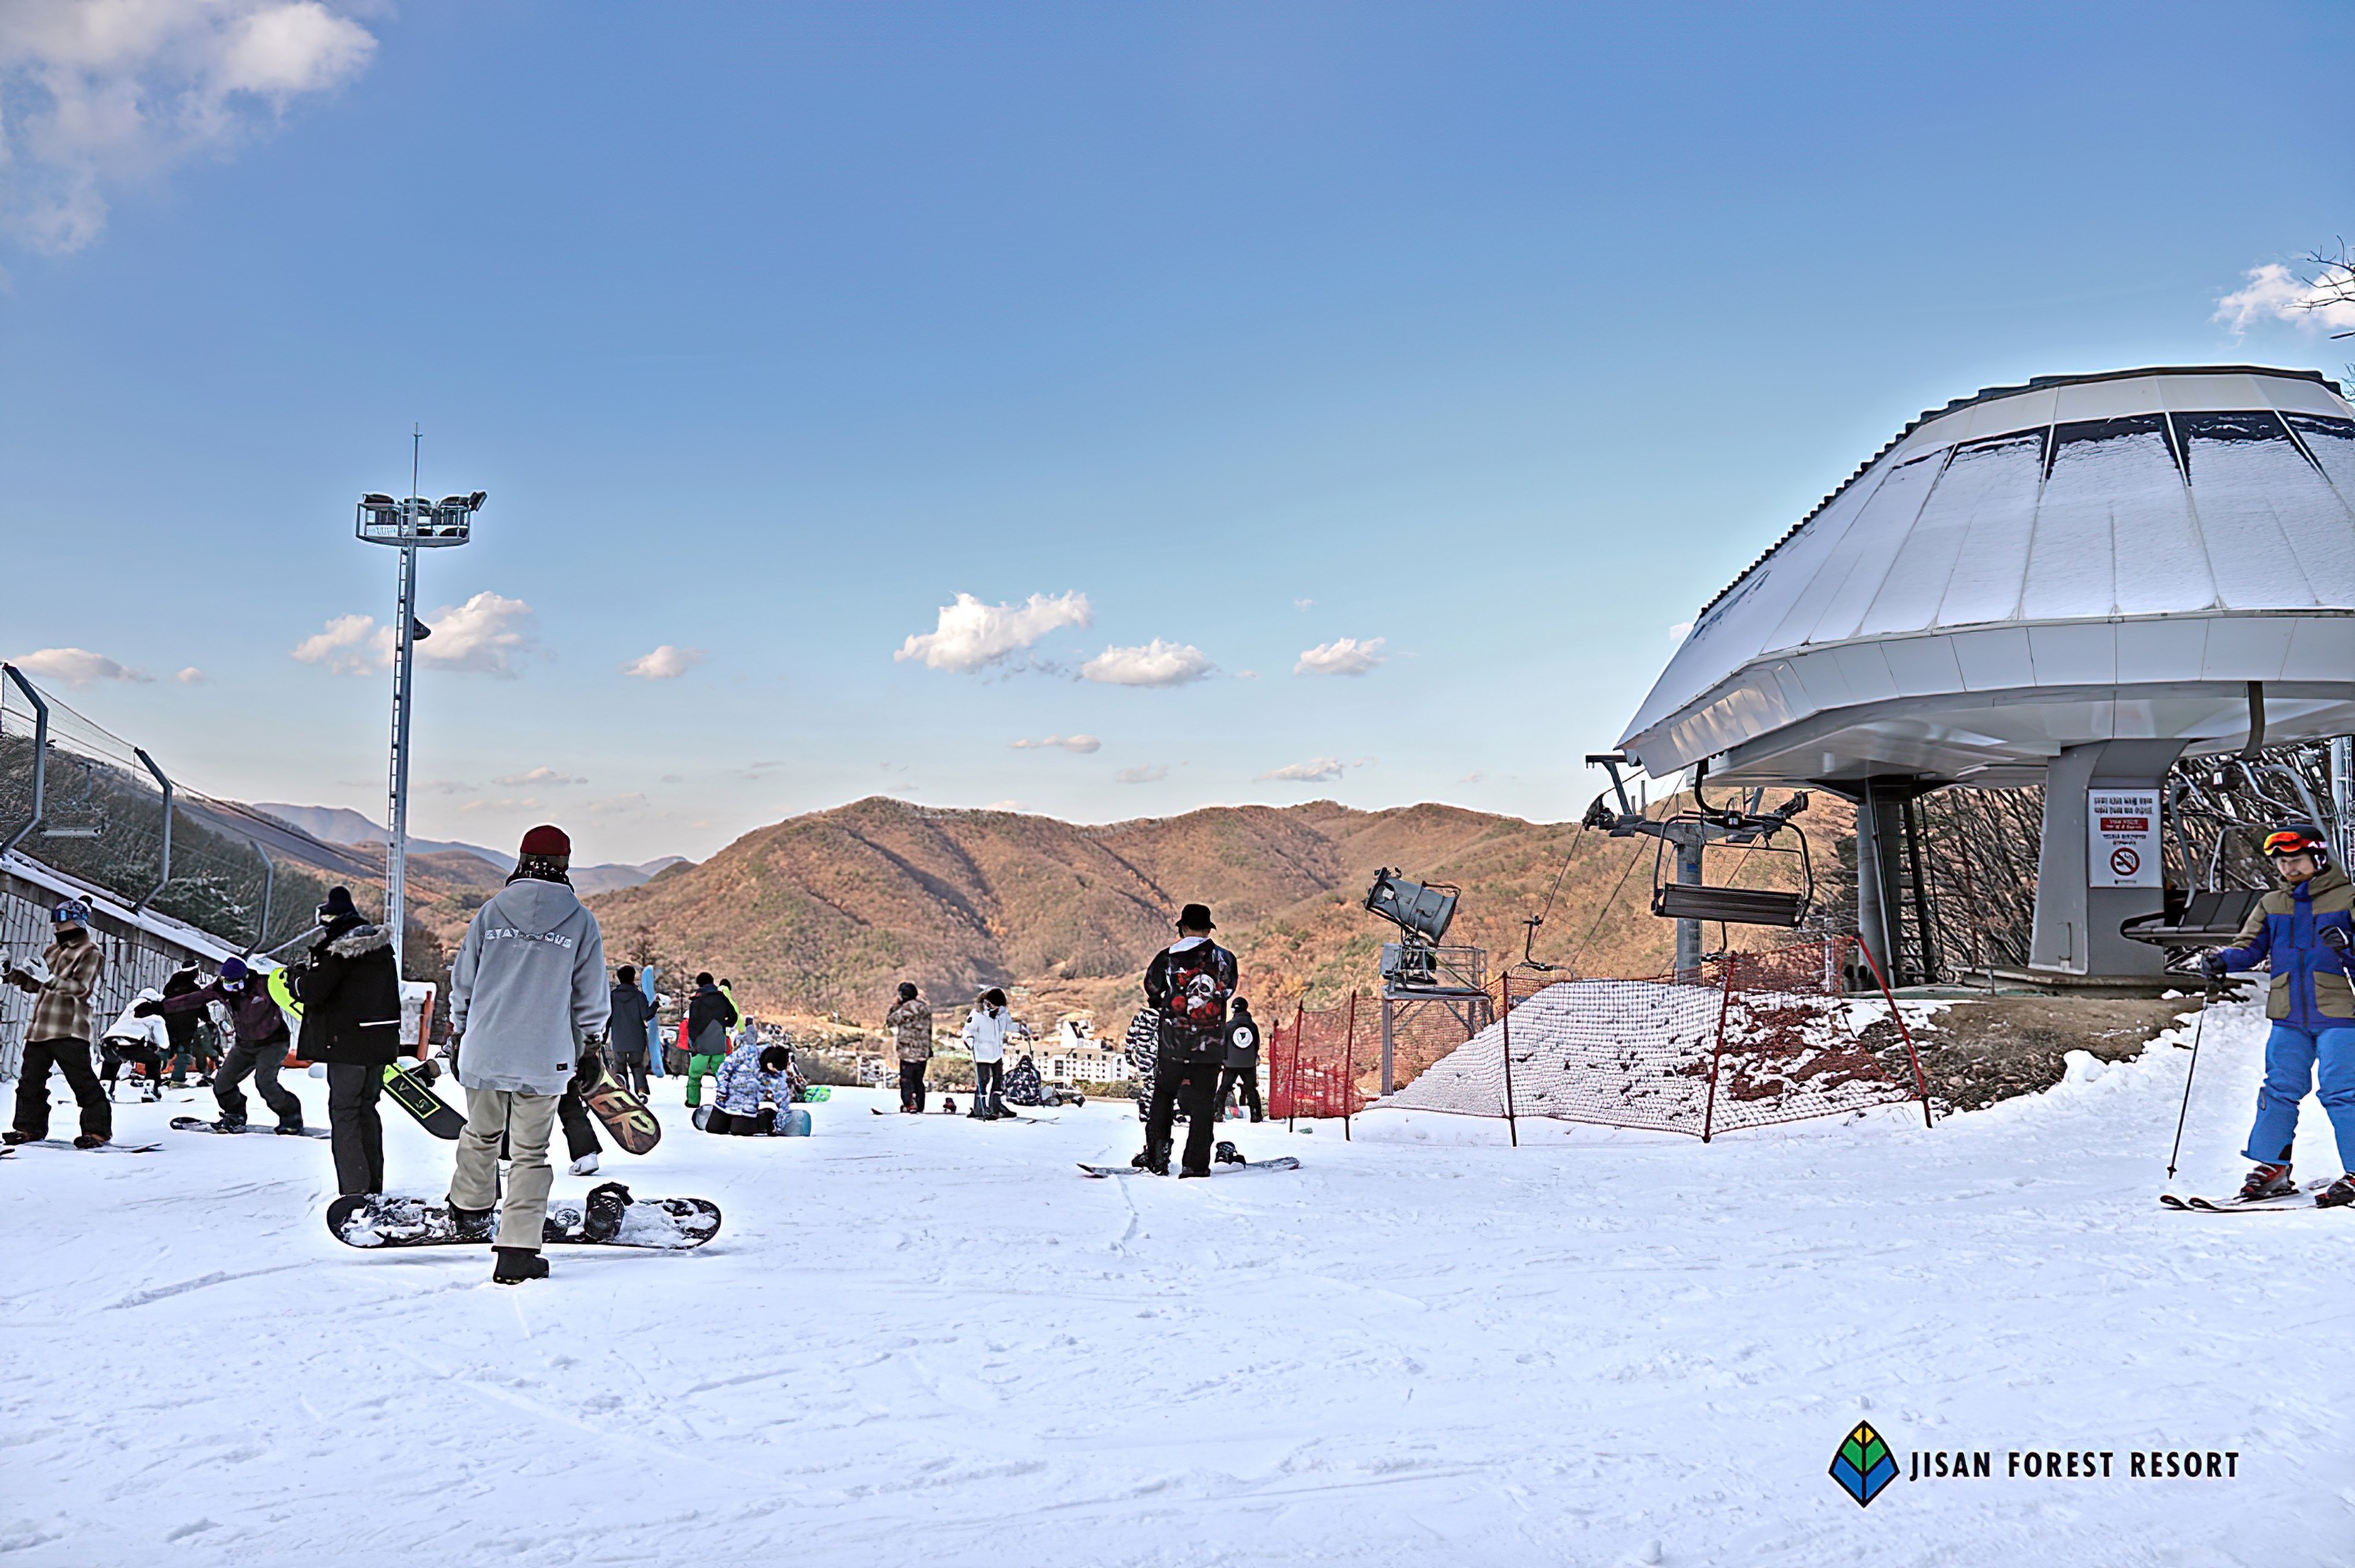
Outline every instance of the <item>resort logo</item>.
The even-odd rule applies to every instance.
[[[1869,1506],[1899,1474],[1899,1467],[1883,1440],[1869,1422],[1859,1422],[1838,1446],[1828,1473],[1859,1506]]]

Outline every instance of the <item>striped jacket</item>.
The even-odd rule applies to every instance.
[[[41,960],[51,977],[45,982],[30,982],[28,977],[12,977],[20,989],[37,993],[34,1007],[24,1038],[28,1041],[73,1039],[87,1042],[92,1038],[91,999],[104,970],[104,955],[94,935],[86,933],[81,940],[70,945],[54,941],[46,948]]]
[[[2326,869],[2302,885],[2268,892],[2249,916],[2234,946],[2220,954],[2230,970],[2246,970],[2266,961],[2271,972],[2267,1017],[2309,1032],[2355,1025],[2355,987],[2349,979],[2349,955],[2333,950],[2321,940],[2320,932],[2334,926],[2355,936],[2355,885],[2336,867]]]

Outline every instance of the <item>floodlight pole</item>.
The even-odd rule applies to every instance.
[[[413,544],[400,548],[396,648],[389,790],[389,795],[386,862],[386,916],[398,973],[405,973],[405,852],[412,701],[417,551]],[[413,471],[411,494],[403,504],[414,519],[416,482]]]

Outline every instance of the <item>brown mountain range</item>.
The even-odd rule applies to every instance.
[[[878,1022],[898,980],[913,980],[944,1011],[991,985],[1028,988],[1034,1025],[1067,1010],[1116,1011],[1133,1004],[1143,969],[1183,902],[1207,902],[1241,963],[1246,995],[1320,1001],[1376,982],[1379,947],[1395,929],[1359,907],[1378,867],[1399,866],[1412,879],[1459,885],[1464,897],[1448,939],[1488,948],[1492,968],[1521,957],[1526,927],[1560,878],[1551,916],[1537,936],[1536,956],[1595,973],[1656,972],[1669,959],[1672,927],[1648,915],[1650,843],[1435,804],[1363,812],[1327,800],[1287,808],[1245,806],[1092,826],[1015,812],[925,808],[879,796],[753,831],[698,865],[677,865],[642,885],[593,897],[613,960],[655,959],[671,976],[708,969],[733,979],[738,998],[755,1012]],[[1843,824],[1828,810],[1811,824],[1819,856]]]

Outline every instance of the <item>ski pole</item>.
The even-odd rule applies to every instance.
[[[2175,1178],[2182,1135],[2188,1115],[2189,1100],[2196,1071],[2198,1056],[2204,1028],[2205,1016],[2215,990],[2214,982],[2211,980],[2203,990],[2201,1005],[2195,1024],[2195,1034],[2191,1048],[2191,1059],[2187,1069],[2186,1084],[2167,1173],[2169,1181]]]

